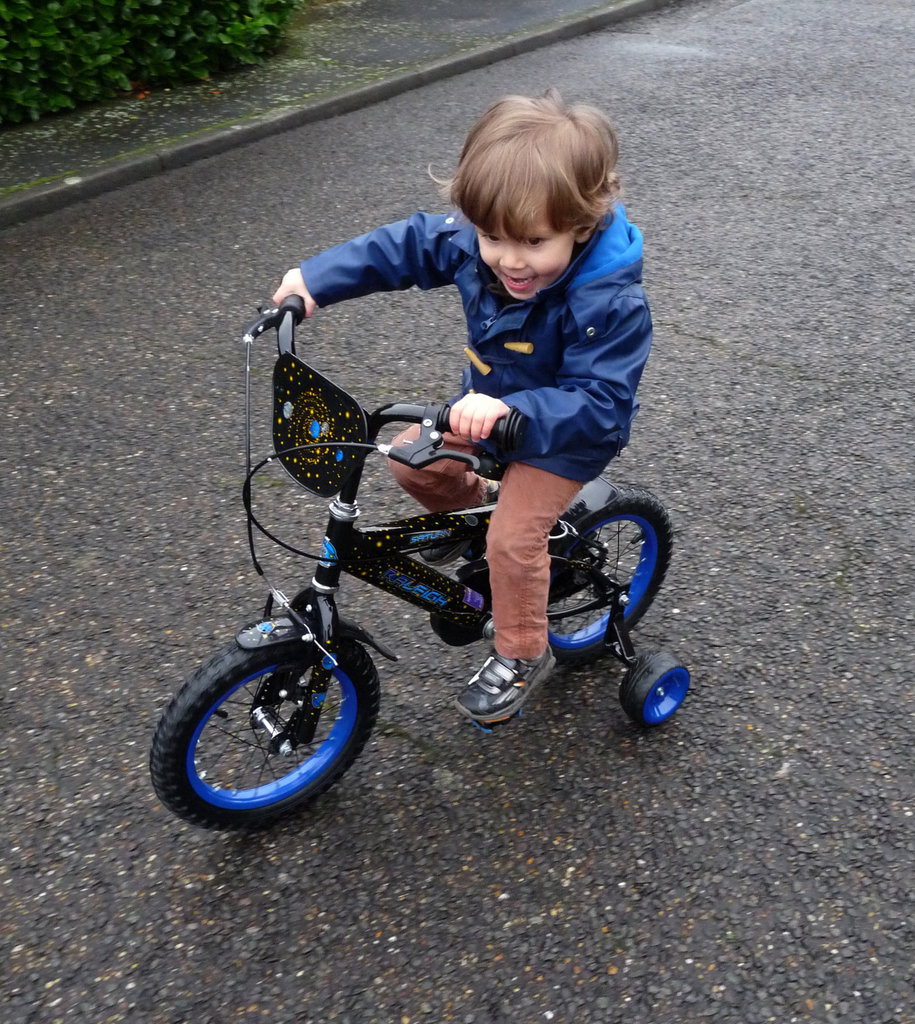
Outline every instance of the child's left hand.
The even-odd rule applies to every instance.
[[[483,394],[472,393],[466,395],[453,405],[450,414],[450,427],[452,432],[464,438],[475,442],[488,437],[496,421],[508,415],[510,407],[500,400]]]

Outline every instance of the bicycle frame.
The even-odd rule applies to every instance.
[[[410,452],[426,459],[441,449],[442,435],[436,432],[433,407],[392,404],[369,413],[358,402],[295,354],[294,327],[289,315],[277,326],[279,355],[274,370],[274,443],[276,456],[293,480],[316,495],[336,495],[331,502],[323,545],[311,583],[291,601],[271,587],[264,613],[265,621],[240,629],[236,639],[243,648],[284,641],[297,634],[324,653],[328,672],[333,668],[333,638],[336,632],[356,637],[390,658],[397,658],[366,631],[338,616],[335,596],[344,573],[423,609],[470,638],[482,638],[491,619],[486,563],[468,562],[454,578],[408,555],[434,543],[462,540],[482,551],[494,503],[457,511],[421,514],[362,528],[355,523],[360,514],[357,499],[367,452],[391,450],[376,441],[383,426],[394,423],[421,423],[424,430]],[[625,596],[584,562],[561,560],[590,574],[604,590],[591,607],[610,607],[606,645],[625,661],[631,657],[631,647],[622,624]],[[502,468],[489,456],[473,457],[463,453],[451,453],[486,475],[499,476]],[[254,550],[252,523],[278,543],[254,518],[250,500],[251,469],[249,439],[246,495],[252,555],[256,570],[263,575]],[[275,598],[279,602],[287,621],[270,619]],[[250,342],[262,329],[269,314],[245,334]],[[590,485],[578,497],[586,501]]]
[[[405,554],[438,541],[467,539],[468,544],[484,537],[495,504],[452,512],[422,514],[363,528],[357,527],[355,520],[359,513],[355,497],[361,475],[360,469],[338,498],[331,503],[323,554],[325,558],[318,562],[312,586],[323,593],[336,591],[343,573],[360,579],[407,602],[436,613],[458,624],[472,628],[488,616],[486,597],[438,570]]]

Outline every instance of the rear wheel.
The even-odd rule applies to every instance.
[[[262,828],[296,811],[338,781],[363,749],[378,716],[379,683],[376,669],[363,647],[351,641],[341,641],[313,739],[282,752],[278,740],[296,709],[295,689],[312,670],[312,649],[297,640],[253,650],[232,647],[203,665],[186,683],[162,715],[153,740],[150,756],[151,780],[160,799],[175,814],[199,826],[222,829]]]
[[[661,586],[671,558],[673,535],[668,513],[659,500],[647,490],[620,488],[604,506],[567,523],[573,532],[550,545],[555,557],[548,612],[550,642],[559,663],[568,665],[581,664],[595,660],[606,652],[604,641],[610,613],[605,604],[601,607],[602,589],[593,576],[594,569],[612,583],[622,587],[628,598],[624,618],[628,626],[634,626],[647,610]],[[581,563],[578,567],[566,560]]]

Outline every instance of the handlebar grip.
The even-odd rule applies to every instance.
[[[305,316],[305,303],[303,298],[295,293],[286,297],[279,306],[279,312],[281,319],[284,313],[292,313],[296,327],[301,323]]]
[[[490,438],[497,446],[508,452],[514,451],[520,447],[527,424],[527,417],[516,408],[512,407],[507,416],[495,422]]]
[[[517,409],[512,407],[506,416],[496,421],[491,431],[488,439],[505,452],[512,452],[520,446],[527,423],[527,417]],[[450,417],[451,405],[446,403],[442,405],[436,423],[436,429],[442,432],[450,431]]]
[[[305,303],[300,295],[289,295],[282,302],[277,311],[277,342],[278,350],[281,354],[290,353],[295,354],[295,327],[301,323],[305,315]]]

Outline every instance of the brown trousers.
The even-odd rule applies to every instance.
[[[522,463],[510,463],[503,478],[498,503],[488,528],[486,557],[490,568],[496,651],[504,657],[530,659],[541,656],[548,645],[547,610],[550,576],[548,541],[550,530],[581,488],[583,484]],[[395,462],[388,462],[400,486],[430,512],[449,511],[481,504],[487,481],[461,463],[445,459],[419,471]],[[474,446],[453,434],[445,434],[445,448],[473,452]],[[418,437],[419,426],[410,428],[394,438],[394,444],[403,444]]]

